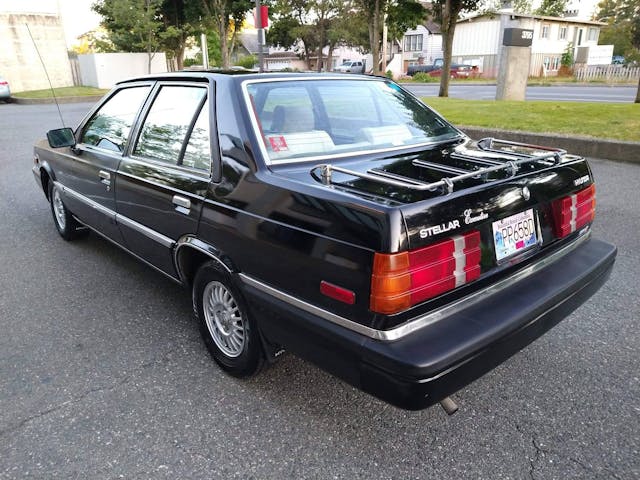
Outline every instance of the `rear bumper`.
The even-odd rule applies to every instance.
[[[610,275],[616,257],[616,247],[601,241],[590,239],[551,264],[531,275],[475,302],[467,307],[463,305],[452,314],[394,341],[382,341],[369,338],[298,309],[278,299],[250,287],[246,289],[251,304],[262,310],[260,317],[262,333],[270,340],[282,345],[359,388],[398,407],[413,410],[429,407],[488,372],[550,329],[583,303],[601,287]]]

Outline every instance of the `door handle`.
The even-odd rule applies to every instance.
[[[191,208],[191,203],[189,199],[178,195],[174,195],[172,199],[172,203],[178,207],[181,207],[187,210]]]
[[[99,178],[101,179],[100,182],[108,187],[110,187],[111,180],[110,182],[110,180],[111,176],[109,172],[102,170],[101,169],[98,173]]]

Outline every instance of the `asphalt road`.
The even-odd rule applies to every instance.
[[[633,102],[637,91],[637,87],[625,86],[528,86],[526,92],[526,100],[566,101],[621,103]],[[469,83],[471,84],[454,84],[450,86],[449,97],[477,100],[495,100],[496,90],[496,85],[482,85]],[[439,84],[412,84],[408,83],[402,85],[418,96],[438,96]]]
[[[46,129],[59,126],[54,105],[0,105],[0,258],[3,266],[0,270],[0,478],[162,479],[167,478],[295,478],[564,479],[640,479],[640,344],[638,282],[640,276],[638,166],[598,160],[591,162],[598,180],[598,212],[594,233],[619,245],[619,258],[610,281],[584,306],[543,337],[504,364],[455,395],[461,410],[450,418],[438,407],[419,412],[401,411],[373,399],[290,354],[252,381],[238,381],[218,371],[200,340],[187,293],[96,235],[71,243],[63,242],[54,229],[48,205],[31,177],[31,145]],[[68,124],[77,122],[89,105],[62,105]]]

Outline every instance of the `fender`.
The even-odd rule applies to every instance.
[[[187,279],[181,261],[181,253],[187,248],[193,249],[205,254],[220,264],[225,270],[231,274],[237,273],[238,269],[227,255],[214,246],[198,238],[194,234],[189,234],[179,238],[174,247],[174,262],[176,270],[182,283],[187,284]]]

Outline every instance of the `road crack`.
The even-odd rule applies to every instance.
[[[121,387],[131,381],[134,376],[158,363],[168,361],[168,357],[176,350],[173,348],[164,353],[154,360],[144,363],[138,367],[131,373],[123,377],[110,385],[92,388],[79,395],[72,398],[61,403],[24,418],[14,425],[0,430],[0,438],[4,437],[10,434],[20,430],[32,422],[45,417],[66,407],[80,403],[93,394],[112,391]]]

